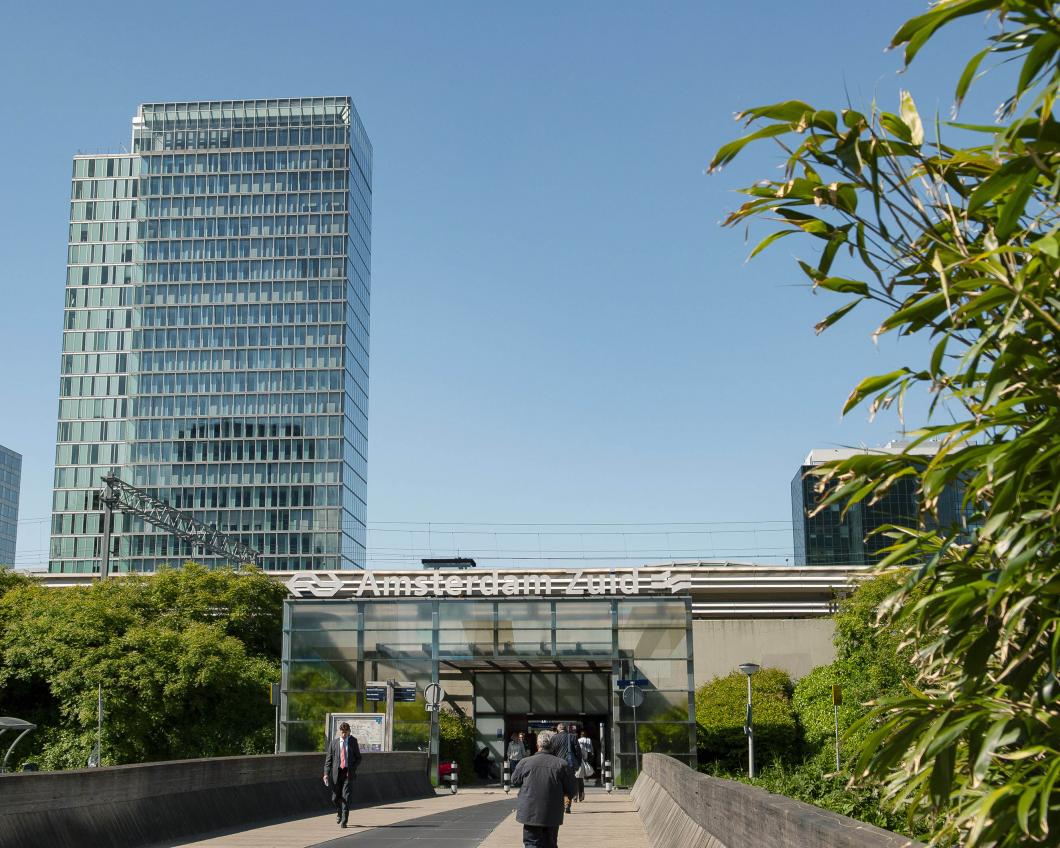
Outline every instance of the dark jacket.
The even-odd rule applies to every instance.
[[[564,760],[550,753],[539,752],[519,761],[511,777],[511,785],[520,788],[515,820],[523,824],[545,827],[555,827],[562,824],[564,813],[564,795],[574,797],[577,791],[577,784],[573,772]]]
[[[574,772],[582,762],[581,748],[575,735],[565,731],[557,734],[552,738],[550,745],[551,751],[565,761]]]
[[[340,734],[330,741],[326,753],[324,771],[333,786],[338,780],[341,759],[340,752],[340,746],[343,740]],[[362,758],[356,737],[351,734],[347,739],[347,763],[350,778],[355,777],[356,770]]]

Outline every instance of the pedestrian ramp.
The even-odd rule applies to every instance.
[[[511,848],[522,844],[521,827],[515,820],[516,791],[507,796],[501,789],[465,788],[455,795],[445,791],[428,798],[351,809],[348,828],[340,828],[333,813],[267,823],[259,826],[215,833],[192,840],[158,843],[151,848],[329,848],[398,848],[405,845],[438,848]],[[604,839],[627,848],[649,848],[645,833],[627,792],[608,794],[600,790],[589,790],[585,801],[575,805],[559,832],[559,845],[582,846]]]

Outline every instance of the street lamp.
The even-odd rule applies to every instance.
[[[749,767],[748,771],[749,777],[753,779],[755,775],[754,748],[752,714],[752,694],[751,677],[760,670],[760,665],[753,663],[744,663],[739,665],[739,670],[747,676],[747,707],[744,731],[748,739],[748,759]]]

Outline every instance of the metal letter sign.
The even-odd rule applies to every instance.
[[[496,570],[450,574],[440,572],[299,572],[285,583],[292,595],[299,597],[343,598],[526,597],[557,596],[608,597],[648,594],[673,596],[688,593],[693,581],[689,572],[675,572],[669,569],[622,569],[557,571],[553,573],[534,573],[521,570],[505,571]]]

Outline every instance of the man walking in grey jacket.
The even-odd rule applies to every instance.
[[[515,820],[523,824],[523,848],[557,848],[558,830],[563,821],[564,811],[564,796],[571,798],[578,788],[573,772],[564,760],[552,753],[551,744],[553,736],[552,731],[543,731],[537,735],[537,753],[520,761],[511,777],[511,784],[520,788]]]

